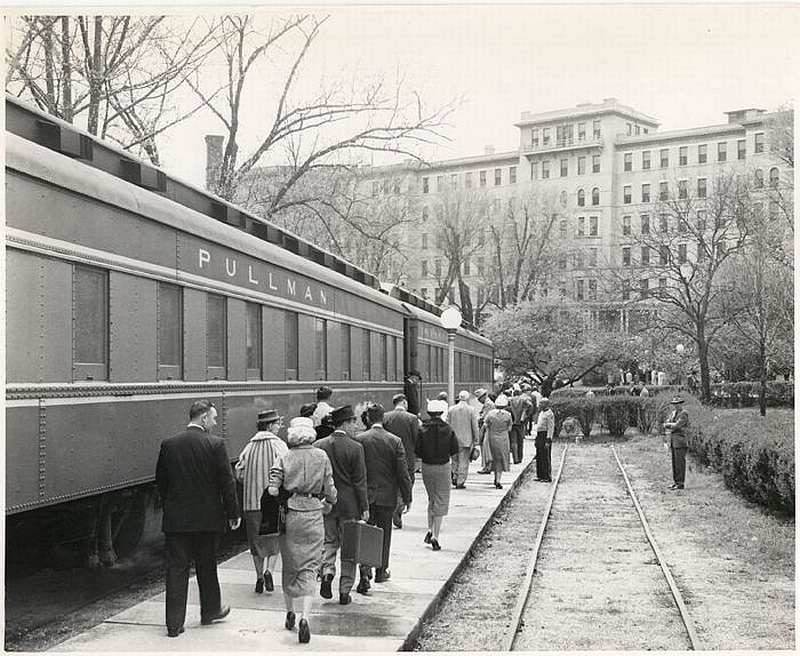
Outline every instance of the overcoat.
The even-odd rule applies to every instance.
[[[349,437],[344,431],[336,430],[330,436],[314,441],[314,446],[323,450],[327,454],[332,466],[334,484],[338,494],[338,499],[328,516],[349,519],[356,519],[369,509],[367,494],[367,483],[365,459],[362,445]]]
[[[454,431],[460,447],[467,448],[477,445],[479,442],[478,418],[476,411],[467,402],[460,402],[450,407],[448,414],[448,422]]]
[[[357,435],[354,439],[362,445],[366,462],[369,504],[396,507],[398,489],[405,504],[411,503],[412,490],[404,447],[399,437],[391,433],[381,426],[374,426],[368,430]]]

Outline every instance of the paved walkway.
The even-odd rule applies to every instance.
[[[404,529],[393,531],[390,567],[392,578],[387,583],[373,585],[368,597],[352,592],[353,602],[346,606],[339,605],[337,593],[332,600],[316,599],[310,623],[312,638],[309,644],[299,645],[296,630],[290,632],[283,627],[285,612],[280,585],[280,561],[274,576],[276,592],[257,595],[253,590],[255,578],[250,553],[246,551],[220,565],[219,572],[223,601],[233,608],[226,620],[207,626],[201,626],[197,585],[190,580],[188,608],[184,634],[177,638],[167,638],[164,623],[164,592],[110,618],[87,632],[57,645],[52,651],[153,652],[190,651],[256,651],[269,652],[302,649],[308,651],[398,651],[408,639],[416,638],[419,621],[436,603],[441,593],[496,509],[500,501],[530,461],[534,450],[532,440],[525,440],[524,461],[503,476],[504,490],[495,490],[492,475],[478,475],[479,463],[473,463],[465,490],[452,490],[449,516],[445,518],[440,538],[442,551],[434,552],[425,543],[427,497],[419,473],[414,486],[414,500],[411,511],[404,516]],[[338,591],[338,576],[333,585],[334,592]]]

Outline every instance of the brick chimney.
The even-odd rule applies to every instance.
[[[225,137],[221,135],[205,135],[207,159],[206,164],[206,189],[212,192],[215,188],[219,178],[219,174],[222,162],[223,152],[223,146]]]

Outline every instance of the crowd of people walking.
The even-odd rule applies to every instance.
[[[338,560],[338,601],[349,605],[354,585],[357,593],[367,595],[372,586],[389,580],[392,531],[403,527],[403,514],[411,508],[414,477],[420,472],[427,497],[427,531],[422,539],[434,551],[441,550],[441,528],[449,511],[451,491],[465,488],[471,462],[481,459],[480,473],[494,473],[494,487],[502,489],[501,476],[512,464],[522,462],[523,437],[534,433],[541,461],[537,463],[537,478],[550,481],[549,445],[553,436],[554,421],[546,399],[518,386],[497,396],[483,389],[459,392],[456,404],[449,406],[445,392],[425,405],[426,420],[409,411],[409,399],[404,393],[393,396],[393,408],[387,412],[381,404],[368,402],[359,418],[350,404],[334,407],[330,402],[333,392],[325,386],[316,390],[316,402],[303,405],[288,426],[285,440],[279,436],[285,419],[274,408],[257,413],[256,431],[242,451],[232,472],[224,440],[212,435],[218,412],[208,400],[192,403],[186,430],[162,442],[155,479],[163,502],[167,574],[166,619],[168,637],[177,637],[184,631],[190,562],[196,565],[203,625],[225,618],[231,609],[222,604],[216,566],[216,552],[222,530],[238,528],[243,514],[256,579],[254,593],[274,592],[273,572],[279,552],[281,557],[281,586],[286,608],[285,628],[292,630],[297,626],[299,643],[308,643],[311,637],[310,615],[318,582],[320,597],[332,600]],[[381,556],[374,569],[342,555],[346,523],[361,521],[382,531]],[[241,514],[236,492],[236,479],[242,484]]]

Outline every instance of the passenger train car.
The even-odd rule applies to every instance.
[[[88,563],[113,562],[115,552],[131,551],[144,533],[157,532],[159,511],[153,481],[160,440],[184,427],[190,402],[203,397],[215,402],[219,412],[217,433],[226,438],[232,462],[253,434],[258,411],[276,406],[284,416],[293,417],[321,383],[333,387],[333,405],[377,400],[389,406],[392,395],[403,390],[404,373],[414,369],[422,372],[422,399],[446,389],[447,333],[439,324],[439,309],[399,287],[383,290],[374,276],[219,198],[184,183],[71,126],[6,97],[6,505],[9,554],[36,534],[49,552],[88,549]],[[492,344],[463,325],[456,337],[456,389],[489,386],[492,379]]]

